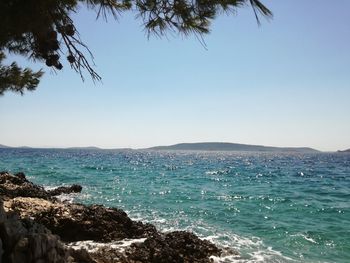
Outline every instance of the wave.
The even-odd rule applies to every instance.
[[[230,169],[225,169],[221,170],[217,170],[209,171],[205,172],[206,175],[224,175],[230,173]]]

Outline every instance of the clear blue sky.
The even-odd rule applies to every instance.
[[[308,146],[323,150],[350,149],[350,1],[302,0],[263,0],[265,4],[274,12],[274,19],[269,22],[263,20],[262,27],[257,27],[251,8],[239,9],[237,16],[221,16],[213,23],[211,34],[205,36],[207,50],[193,37],[170,36],[162,39],[152,37],[148,40],[139,20],[135,20],[132,13],[122,15],[118,22],[111,19],[106,24],[103,20],[96,22],[94,12],[82,10],[74,17],[82,38],[95,55],[96,69],[103,78],[103,82],[95,85],[88,77],[84,83],[67,65],[57,75],[42,65],[32,65],[36,68],[44,67],[46,73],[38,89],[23,96],[8,93],[0,98],[0,143],[15,146],[25,145],[37,147],[95,146],[108,148],[121,147],[141,147],[172,144],[182,142],[218,141],[279,146]]]

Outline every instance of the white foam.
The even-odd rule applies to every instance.
[[[74,203],[73,202],[75,198],[76,198],[78,194],[76,193],[72,193],[68,194],[61,194],[55,197],[62,202]]]
[[[215,175],[219,174],[219,171],[208,171],[206,172],[205,173],[205,174],[210,175]]]
[[[44,190],[47,191],[53,190],[57,188],[57,186],[43,186]]]
[[[231,255],[227,256],[221,256],[223,257],[211,256],[210,259],[215,263],[225,263],[238,262],[242,262],[237,255]]]
[[[219,257],[217,256],[211,256],[210,259],[212,259],[214,263],[257,263],[261,262],[278,263],[286,263],[299,262],[288,257],[282,255],[280,252],[272,250],[271,248],[267,248],[266,250],[260,250],[244,255],[237,254],[237,255],[224,255]]]
[[[83,241],[74,242],[67,244],[67,246],[75,250],[84,249],[88,251],[89,253],[93,253],[97,252],[100,248],[107,248],[105,247],[111,248],[117,250],[122,253],[123,252],[124,252],[126,248],[135,243],[142,243],[147,239],[145,238],[142,238],[138,239],[127,239],[105,243],[97,242],[89,240]]]
[[[317,243],[314,239],[313,239],[310,237],[308,237],[304,235],[302,235],[304,239],[312,243],[318,244]]]
[[[223,234],[219,233],[217,234],[208,236],[201,239],[204,239],[210,241],[215,244],[222,248],[224,252],[222,256],[218,257],[213,255],[211,258],[215,263],[247,263],[270,262],[282,263],[291,262],[298,262],[282,254],[281,252],[274,250],[270,247],[265,246],[262,240],[256,237],[245,237],[230,233],[231,234]],[[233,253],[237,251],[237,254]]]
[[[204,173],[207,175],[219,175],[226,174],[230,171],[226,169],[222,170],[218,170],[208,171]]]
[[[299,234],[291,235],[292,237],[295,236],[299,236],[312,243],[317,244],[317,241],[316,241],[312,238],[304,234],[300,233]]]

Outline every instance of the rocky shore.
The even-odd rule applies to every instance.
[[[66,262],[107,263],[117,262],[126,263],[139,263],[143,262],[162,263],[188,262],[199,263],[212,262],[210,256],[220,256],[223,251],[207,240],[202,240],[192,233],[181,231],[166,233],[159,232],[153,225],[131,220],[123,210],[96,205],[73,204],[60,201],[56,196],[63,194],[76,193],[81,191],[82,187],[78,185],[73,185],[69,187],[61,187],[51,190],[46,190],[41,186],[36,185],[26,179],[23,173],[13,175],[7,172],[0,172],[0,263],[55,263]]]

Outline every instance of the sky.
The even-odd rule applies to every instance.
[[[290,147],[306,146],[325,151],[331,151],[350,148],[350,0],[329,1],[323,0],[262,0],[274,12],[274,18],[269,21],[262,19],[262,25],[258,26],[250,7],[238,9],[237,15],[231,16],[222,15],[213,22],[210,35],[204,36],[205,48],[195,36],[185,37],[173,33],[161,38],[154,36],[148,37],[142,27],[142,21],[135,18],[135,13],[123,13],[116,22],[112,19],[95,21],[95,12],[83,8],[73,17],[82,39],[94,54],[95,69],[102,77],[102,82],[94,83],[85,72],[85,82],[65,63],[64,69],[56,74],[44,65],[31,63],[22,58],[14,57],[21,65],[28,65],[36,69],[43,68],[46,72],[37,90],[22,96],[8,92],[0,98],[0,144],[15,146],[49,147],[94,146],[105,148],[116,148],[125,147],[140,148],[158,145],[167,145],[184,142],[205,142],[214,141]]]

